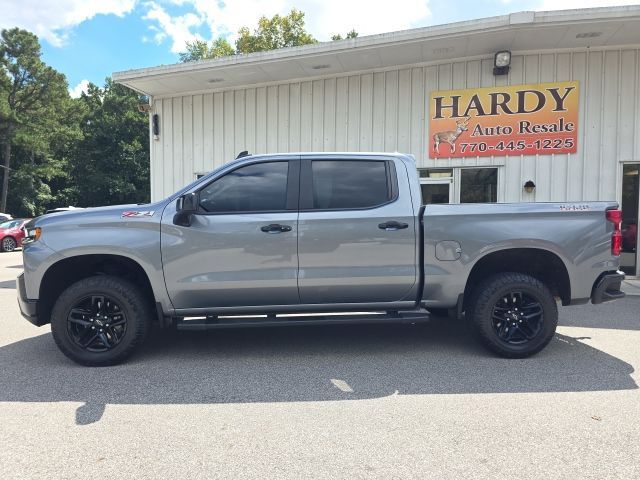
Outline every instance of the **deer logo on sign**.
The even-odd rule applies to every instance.
[[[435,150],[439,155],[439,147],[440,143],[446,143],[450,145],[451,149],[451,153],[455,153],[455,143],[457,139],[463,132],[468,130],[468,123],[470,119],[468,116],[465,120],[456,120],[456,127],[455,131],[448,131],[438,132],[433,135],[434,145]]]

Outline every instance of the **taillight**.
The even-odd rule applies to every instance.
[[[612,209],[606,211],[606,219],[614,224],[614,230],[612,234],[611,241],[611,253],[615,256],[619,256],[621,252],[622,248],[622,234],[621,230],[622,216],[622,211],[618,209]]]

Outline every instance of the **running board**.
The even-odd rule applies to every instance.
[[[362,324],[409,323],[427,322],[430,318],[427,311],[408,311],[406,312],[380,313],[346,314],[306,314],[300,315],[290,314],[254,316],[211,316],[195,318],[191,317],[179,318],[176,323],[176,329],[181,330],[192,330],[199,331],[204,330],[253,327],[290,326],[315,325]]]

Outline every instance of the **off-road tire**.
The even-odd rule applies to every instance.
[[[474,331],[483,345],[491,351],[503,357],[510,358],[524,358],[532,355],[540,351],[547,346],[554,336],[557,325],[558,315],[557,305],[554,297],[548,288],[538,279],[526,274],[509,272],[497,274],[487,278],[474,289],[467,309],[467,315]],[[535,299],[542,308],[542,323],[536,336],[522,344],[516,345],[511,344],[500,338],[494,323],[494,308],[502,298],[510,292],[522,292],[530,298]]]
[[[134,351],[146,338],[150,329],[152,314],[148,300],[139,288],[128,280],[113,276],[105,275],[98,275],[83,279],[71,285],[60,295],[53,308],[51,318],[51,328],[54,340],[62,353],[72,360],[82,365],[89,366],[106,366],[118,364],[131,355]],[[126,329],[119,342],[112,349],[101,352],[89,351],[80,347],[74,341],[68,327],[68,318],[71,311],[82,299],[93,295],[104,295],[113,299],[119,306],[126,318]]]

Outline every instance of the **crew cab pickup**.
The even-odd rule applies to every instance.
[[[298,154],[246,156],[227,163],[164,200],[151,204],[102,207],[45,215],[29,223],[24,244],[24,271],[17,279],[18,302],[23,315],[36,326],[50,323],[54,340],[65,355],[83,365],[108,365],[122,361],[139,346],[154,323],[163,328],[199,329],[350,322],[417,322],[442,313],[466,319],[489,350],[506,357],[526,357],[543,349],[551,341],[557,325],[558,305],[600,303],[623,297],[620,287],[624,274],[618,271],[621,242],[621,213],[615,202],[422,205],[419,179],[413,157],[401,154],[304,153]]]

